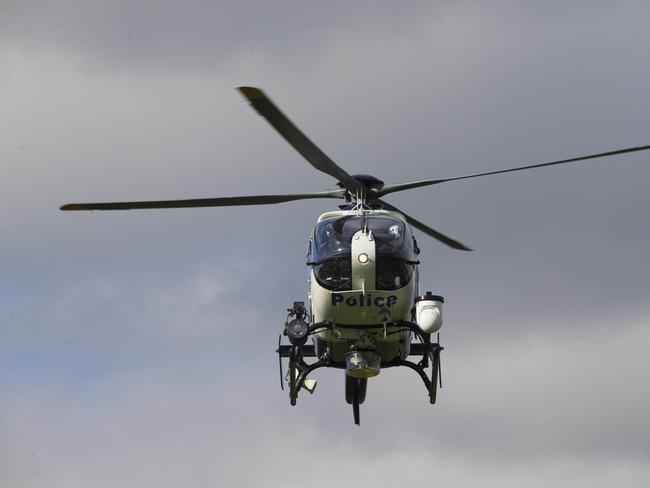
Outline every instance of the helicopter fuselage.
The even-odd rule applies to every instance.
[[[309,301],[312,323],[331,322],[333,327],[316,334],[316,344],[319,357],[326,353],[336,362],[343,361],[347,353],[356,348],[370,348],[379,353],[384,363],[398,357],[405,359],[409,354],[411,332],[399,326],[399,322],[412,320],[414,300],[417,294],[417,246],[409,226],[401,214],[389,211],[364,209],[327,212],[320,216],[310,240],[308,263],[311,267]]]

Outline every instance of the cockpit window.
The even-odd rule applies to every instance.
[[[334,291],[350,290],[352,282],[351,275],[351,267],[350,256],[348,255],[343,257],[333,258],[322,262],[314,267],[314,274],[319,284],[327,289]]]
[[[314,239],[310,261],[319,262],[344,254],[351,254],[351,241],[354,234],[363,228],[364,221],[374,236],[377,256],[383,255],[410,261],[416,260],[412,236],[402,221],[388,216],[368,216],[348,215],[340,217],[327,219],[318,223],[314,231]]]
[[[351,243],[353,235],[367,225],[374,236],[377,262],[376,269],[376,290],[395,290],[406,286],[412,278],[415,262],[417,258],[414,241],[409,229],[401,220],[388,216],[372,216],[346,215],[324,220],[318,223],[315,229],[309,257],[310,264],[314,266],[314,274],[319,284],[327,289],[338,291],[351,289]]]
[[[410,281],[412,277],[414,269],[413,264],[406,263],[404,260],[380,256],[377,261],[376,274],[376,290],[395,290],[406,286]]]

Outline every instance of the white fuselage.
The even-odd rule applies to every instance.
[[[347,352],[349,345],[363,336],[370,339],[385,360],[389,360],[397,355],[404,357],[408,354],[410,334],[396,324],[400,320],[411,321],[414,302],[417,291],[417,274],[414,270],[410,279],[404,283],[400,283],[398,275],[394,278],[395,282],[389,289],[377,289],[377,274],[378,250],[381,244],[377,242],[378,236],[374,234],[369,225],[361,228],[353,234],[346,250],[348,253],[350,278],[345,289],[334,290],[322,285],[316,275],[316,265],[310,271],[310,290],[309,299],[312,323],[330,321],[335,324],[334,328],[317,334],[319,339],[326,342],[336,357]],[[364,210],[365,215],[369,218],[380,216],[396,220],[401,224],[399,228],[408,230],[407,236],[412,240],[408,225],[401,214],[382,210]],[[317,224],[329,220],[333,222],[360,215],[359,211],[336,211],[326,213],[320,216]],[[415,246],[414,242],[404,242],[405,236],[396,235],[408,246]],[[395,234],[399,230],[391,229]]]

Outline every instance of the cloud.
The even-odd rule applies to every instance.
[[[69,284],[9,325],[14,345],[4,350],[2,431],[3,475],[11,485],[29,486],[46,477],[54,483],[111,484],[177,483],[188,477],[202,483],[238,479],[245,487],[264,479],[271,485],[283,483],[287,463],[305,456],[304,445],[314,446],[313,456],[326,464],[296,466],[297,473],[325,470],[328,463],[341,466],[333,478],[351,477],[360,463],[372,474],[392,458],[403,460],[406,479],[420,479],[419,461],[427,459],[443,479],[467,484],[480,475],[488,485],[528,479],[557,480],[561,485],[623,477],[630,486],[638,486],[645,475],[647,426],[645,420],[650,398],[643,382],[629,371],[646,371],[650,366],[644,346],[648,341],[647,316],[620,316],[614,328],[610,320],[592,322],[588,333],[555,315],[528,325],[512,336],[471,337],[458,332],[451,313],[443,330],[443,388],[437,406],[430,406],[419,378],[408,370],[386,370],[370,383],[367,401],[362,408],[362,428],[353,427],[349,406],[343,401],[342,371],[323,371],[315,375],[319,382],[315,396],[301,394],[298,407],[289,408],[285,392],[279,392],[277,365],[273,350],[282,319],[269,317],[272,304],[262,301],[252,308],[246,300],[246,279],[232,280],[232,270],[213,271],[209,266],[196,268],[172,281],[155,276],[146,278],[115,271],[98,280]],[[498,331],[497,324],[487,317],[481,327]],[[258,470],[248,471],[245,463],[258,458]]]
[[[648,475],[645,414],[650,399],[639,380],[626,372],[647,370],[649,362],[642,348],[649,338],[643,320],[634,329],[621,331],[608,341],[599,333],[585,339],[571,332],[552,338],[533,333],[523,341],[506,341],[502,345],[482,344],[445,351],[445,384],[438,406],[429,406],[423,388],[406,371],[385,372],[371,382],[361,429],[353,426],[348,406],[343,403],[342,382],[328,378],[313,397],[302,395],[298,407],[292,409],[264,370],[256,374],[244,363],[232,363],[232,357],[220,358],[201,375],[173,375],[173,369],[191,371],[158,358],[136,371],[124,371],[102,379],[82,390],[55,385],[19,388],[3,402],[2,469],[4,480],[13,486],[35,486],[45,478],[54,486],[77,484],[140,486],[173,486],[188,480],[198,483],[223,483],[285,485],[287,469],[296,483],[311,475],[315,487],[351,478],[375,483],[423,481],[434,473],[438,481],[462,485],[481,481],[488,486],[515,486],[525,480],[539,484],[552,482],[562,487],[588,483],[601,487],[617,478],[621,486],[640,487]],[[186,357],[188,363],[199,363],[196,358]]]
[[[426,2],[412,3],[408,9],[399,8],[389,2],[357,2],[352,5],[346,2],[330,2],[327,6],[289,0],[273,3],[223,1],[215,2],[190,1],[182,4],[174,2],[80,2],[71,0],[53,7],[20,2],[5,7],[1,24],[4,41],[29,50],[61,49],[73,52],[88,70],[164,71],[185,70],[204,72],[222,72],[242,57],[272,56],[280,65],[319,52],[339,36],[367,36],[385,28],[404,29],[428,8]]]
[[[67,201],[176,198],[318,190],[336,183],[308,166],[232,89],[239,84],[258,84],[335,160],[352,172],[365,172],[395,182],[475,172],[647,143],[645,98],[650,72],[644,63],[648,36],[646,3],[570,5],[443,3],[417,5],[413,10],[387,4],[230,4],[68,3],[54,5],[4,4],[0,13],[0,162],[0,484],[11,486],[130,486],[197,484],[281,485],[338,483],[401,484],[430,480],[453,485],[641,485],[646,479],[648,390],[645,386],[649,280],[647,156],[643,154],[535,172],[454,183],[390,196],[391,203],[477,249],[475,253],[454,253],[421,236],[421,287],[445,295],[444,382],[438,406],[431,407],[418,377],[407,371],[387,370],[371,383],[359,430],[343,398],[342,371],[322,371],[315,396],[302,395],[295,409],[278,389],[277,359],[273,353],[287,305],[306,296],[304,257],[307,237],[318,213],[331,208],[331,201],[251,208],[72,214],[57,211]]]

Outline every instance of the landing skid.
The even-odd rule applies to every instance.
[[[391,361],[381,363],[381,369],[392,367],[405,366],[419,374],[427,390],[431,405],[436,403],[438,387],[442,388],[441,365],[440,353],[444,348],[438,342],[431,342],[431,335],[422,333],[417,324],[403,321],[396,324],[412,331],[421,342],[411,344],[409,356],[421,357],[420,361],[416,362],[397,357]],[[314,345],[287,345],[281,343],[281,335],[277,351],[280,365],[280,379],[282,390],[285,380],[288,385],[290,402],[292,406],[296,405],[299,391],[303,388],[309,374],[319,368],[326,367],[345,369],[345,363],[332,361],[326,354],[313,363],[307,363],[304,358],[317,358]],[[365,399],[367,386],[367,379],[352,378],[346,375],[346,402],[352,405],[355,424],[360,425],[360,418],[359,407]],[[321,323],[309,326],[310,331],[331,327],[332,324]],[[287,376],[283,378],[282,365],[282,358],[287,358],[289,369]]]

